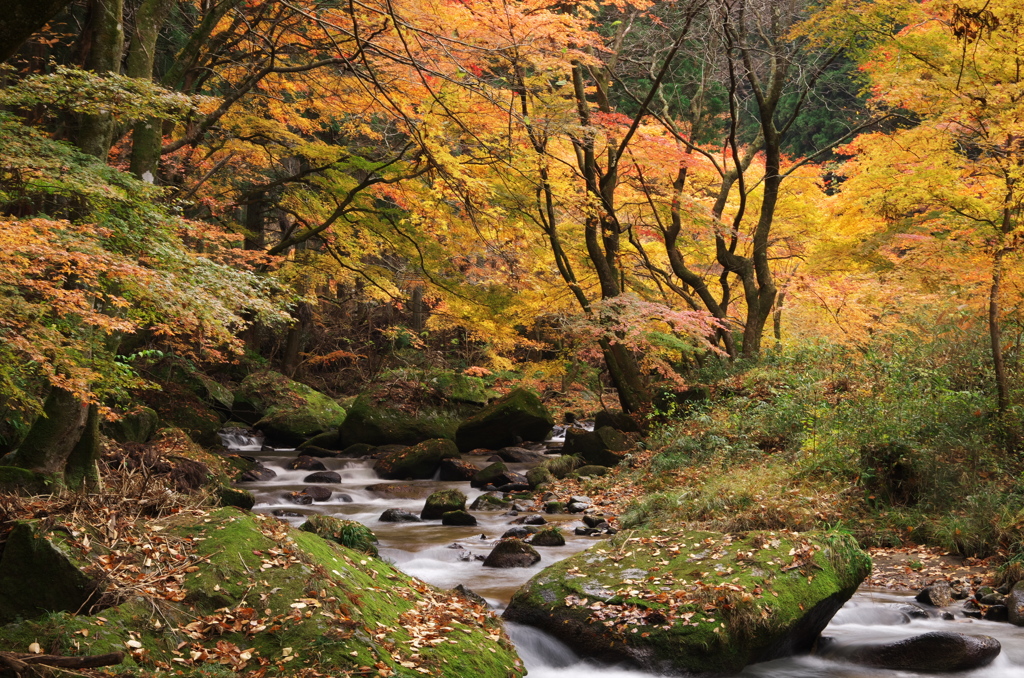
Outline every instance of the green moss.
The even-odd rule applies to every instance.
[[[132,599],[95,617],[57,614],[0,628],[0,642],[6,648],[27,648],[31,641],[65,654],[95,654],[123,650],[130,639],[142,646],[118,668],[139,675],[155,675],[159,668],[180,670],[193,677],[234,675],[216,662],[217,646],[232,645],[251,654],[245,669],[255,669],[259,660],[269,661],[270,675],[283,675],[311,667],[327,675],[337,675],[382,663],[404,678],[419,678],[418,666],[445,678],[508,678],[522,674],[521,665],[498,622],[482,608],[466,615],[466,600],[459,598],[460,609],[452,606],[453,594],[433,589],[382,562],[309,533],[292,529],[276,520],[231,509],[220,509],[204,515],[180,514],[167,521],[160,532],[191,540],[201,561],[199,569],[186,574],[181,584],[188,595],[179,603],[156,599]],[[437,631],[438,644],[426,642],[418,649],[411,644],[431,621],[440,620],[449,631]],[[210,661],[192,661],[190,651],[210,651]],[[258,631],[250,624],[234,624],[239,618],[257,622]]]
[[[553,427],[555,421],[536,395],[519,387],[483,409],[478,413],[458,426],[455,439],[460,451],[465,452],[478,448],[497,449],[517,444],[521,440],[543,440]]]
[[[379,555],[376,544],[377,539],[373,532],[367,527],[355,521],[341,519],[331,516],[313,515],[300,526],[300,530],[312,533],[356,551],[374,556]]]
[[[347,416],[339,429],[339,443],[343,448],[359,443],[363,443],[375,446],[394,444],[414,445],[427,440],[443,438],[454,439],[456,422],[445,416],[415,416],[397,410],[374,404],[369,397],[360,396],[352,405]]]
[[[218,497],[220,506],[231,506],[251,510],[255,504],[255,497],[250,491],[231,487],[227,485],[221,485],[218,489]]]
[[[48,493],[59,479],[42,473],[11,466],[0,466],[0,494],[24,494],[31,495]]]
[[[244,379],[235,397],[256,409],[262,416],[253,426],[265,432],[274,439],[289,444],[300,444],[310,437],[334,429],[344,421],[347,413],[336,401],[304,384],[290,379],[276,372],[266,371],[252,374]]]
[[[457,489],[448,489],[434,492],[427,499],[421,513],[421,519],[426,520],[440,519],[444,513],[451,511],[464,511],[467,498],[465,494]]]
[[[397,450],[386,455],[376,462],[374,469],[380,477],[387,479],[427,479],[432,478],[439,466],[442,459],[459,457],[459,452],[452,441],[445,439],[435,439],[422,442],[414,446]]]

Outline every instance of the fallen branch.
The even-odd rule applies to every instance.
[[[41,654],[6,652],[0,652],[0,665],[5,666],[19,676],[26,672],[35,673],[31,666],[38,665],[49,667],[71,669],[79,669],[94,668],[113,665],[121,663],[125,656],[123,652],[116,652],[108,654],[75,657]]]

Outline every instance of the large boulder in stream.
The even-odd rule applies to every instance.
[[[504,613],[505,619],[538,627],[571,645],[580,654],[614,662],[630,661],[652,672],[678,674],[734,674],[749,664],[809,651],[822,630],[871,570],[871,561],[850,535],[753,531],[736,535],[678,529],[626,531],[609,541],[547,567],[516,592]]]
[[[0,647],[25,652],[34,641],[52,654],[75,656],[125,652],[119,675],[154,675],[161,666],[198,678],[256,674],[263,667],[281,666],[274,673],[297,675],[310,666],[323,676],[372,673],[407,678],[429,675],[441,678],[517,678],[525,672],[500,623],[484,605],[422,583],[379,559],[336,543],[333,538],[347,529],[345,524],[319,525],[331,540],[292,528],[274,518],[228,508],[205,512],[189,510],[150,522],[142,518],[121,523],[120,548],[113,553],[103,517],[77,525],[62,547],[73,552],[68,572],[83,564],[104,575],[108,608],[91,617],[89,607],[74,608],[90,594],[87,580],[76,587],[80,594],[58,606],[41,594],[65,581],[64,570],[39,571],[35,579],[19,578],[17,585],[53,611],[18,609],[21,618],[0,628]],[[23,570],[50,560],[51,541],[40,533],[18,555],[26,559]],[[146,559],[147,585],[142,587],[126,566],[142,568]],[[125,536],[152,548],[124,550]],[[91,530],[92,542],[85,542],[85,531]]]
[[[465,452],[480,448],[497,449],[514,446],[523,441],[543,441],[554,426],[553,418],[536,395],[522,388],[517,388],[486,407],[472,417],[460,424],[456,432],[455,440],[460,451]]]
[[[251,374],[244,379],[235,395],[235,403],[253,409],[261,417],[252,425],[267,435],[270,440],[286,445],[297,445],[312,437],[338,427],[345,418],[346,412],[336,401],[304,384],[295,381],[279,373],[271,371],[264,371]]]
[[[890,643],[874,644],[843,645],[833,642],[823,642],[818,654],[862,665],[897,671],[931,672],[960,672],[973,670],[990,664],[1001,651],[1001,646],[998,640],[989,636],[978,636],[952,632],[931,632]]]
[[[441,519],[445,513],[456,511],[464,511],[467,499],[467,496],[458,489],[448,489],[434,492],[428,497],[419,517],[423,520],[430,520]]]
[[[398,410],[375,404],[367,396],[360,396],[352,404],[338,431],[340,449],[360,443],[378,446],[395,444],[412,445],[431,439],[443,438],[454,439],[455,421],[441,416],[412,415]]]
[[[405,479],[429,479],[433,477],[443,459],[460,457],[454,444],[450,440],[442,439],[435,439],[422,442],[414,446],[396,450],[375,461],[374,469],[381,478],[394,480]]]

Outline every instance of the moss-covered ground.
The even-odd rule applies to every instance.
[[[499,622],[485,608],[454,593],[438,590],[403,574],[381,560],[291,528],[277,520],[230,508],[208,511],[188,511],[146,524],[134,535],[121,535],[134,548],[113,550],[102,559],[101,566],[119,570],[119,604],[94,615],[54,614],[0,628],[0,642],[5,648],[22,649],[37,641],[46,652],[75,655],[127,651],[130,657],[115,670],[140,675],[314,675],[433,676],[503,678],[522,675],[521,665]]]

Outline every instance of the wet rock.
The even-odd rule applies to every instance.
[[[387,498],[404,499],[422,499],[427,497],[430,493],[430,489],[420,485],[413,485],[397,483],[381,483],[368,486],[365,489],[378,496]]]
[[[547,528],[536,533],[529,541],[530,545],[537,546],[549,547],[558,546],[565,546],[565,538],[557,528]]]
[[[559,514],[564,512],[565,508],[565,504],[561,502],[557,501],[549,501],[545,503],[545,512],[549,514]]]
[[[426,520],[442,519],[443,514],[453,511],[464,511],[466,506],[467,496],[459,490],[455,489],[435,491],[428,497],[420,515],[421,519]]]
[[[511,483],[498,486],[498,491],[503,493],[528,492],[530,489],[530,484],[523,482],[525,483]]]
[[[246,481],[251,482],[271,480],[277,476],[277,472],[259,463],[255,467],[244,472],[239,478],[240,481]]]
[[[497,450],[495,454],[503,461],[510,463],[538,463],[543,461],[547,458],[545,454],[520,447],[508,447]]]
[[[497,568],[528,567],[540,561],[541,557],[537,551],[519,539],[502,539],[492,550],[483,562],[483,566]]]
[[[1005,596],[997,592],[992,592],[980,598],[979,602],[984,605],[1001,605],[1005,604]]]
[[[941,580],[921,590],[914,598],[919,602],[938,607],[943,607],[951,605],[953,601],[951,593],[951,587],[947,581]]]
[[[596,527],[602,523],[606,523],[605,518],[600,514],[595,514],[591,515],[589,514],[583,516],[582,520],[584,524],[588,527]]]
[[[977,619],[981,619],[983,616],[983,611],[976,601],[970,598],[969,600],[965,601],[962,608],[962,613],[967,617]]]
[[[467,452],[477,448],[498,449],[516,445],[522,440],[543,441],[554,425],[554,420],[537,396],[523,388],[517,388],[486,407],[458,427],[455,438],[460,451]]]
[[[353,498],[349,495],[344,493],[340,493],[333,496],[335,499],[344,503],[353,503]]]
[[[443,525],[450,526],[477,526],[477,519],[473,515],[464,510],[457,510],[453,511],[448,511],[442,514],[441,519]]]
[[[282,518],[293,517],[291,518],[300,517],[306,515],[295,511],[291,511],[282,509],[276,509],[271,512],[276,517]]]
[[[452,589],[451,590],[474,603],[481,605],[485,607],[490,607],[484,598],[467,587],[463,584],[459,584]]]
[[[421,479],[431,479],[439,468],[441,461],[446,458],[456,458],[460,455],[454,444],[448,439],[431,439],[418,444],[389,454],[379,459],[374,465],[374,469],[382,478],[391,479],[402,479],[406,478]]]
[[[984,610],[983,618],[988,621],[1003,622],[1008,621],[1008,609],[1006,605],[998,604],[993,604]]]
[[[325,465],[318,459],[305,455],[301,455],[288,463],[287,467],[292,470],[323,471],[327,470]]]
[[[963,600],[971,596],[971,594],[968,588],[963,586],[955,586],[951,588],[951,597],[955,600]]]
[[[501,495],[494,492],[488,492],[477,497],[470,506],[470,510],[489,511],[498,511],[508,509],[510,501],[503,498]]]
[[[250,492],[246,490],[225,485],[221,485],[217,490],[218,502],[219,506],[233,506],[247,510],[251,510],[255,504],[255,496]]]
[[[471,486],[479,488],[488,485],[492,485],[498,487],[514,483],[520,483],[526,485],[528,490],[528,482],[525,476],[509,470],[503,461],[493,463],[481,470],[477,472],[471,482]]]
[[[968,671],[990,664],[1002,648],[997,640],[988,636],[975,636],[951,632],[932,632],[891,643],[865,646],[845,647],[830,646],[827,656],[837,657],[858,664],[891,670],[925,672],[941,672]]]
[[[656,610],[648,611],[650,623],[642,626],[643,634],[622,633],[595,620],[590,604],[577,604],[578,599],[606,600],[628,579],[646,577],[653,562],[649,551],[632,551],[625,539],[665,539],[658,530],[632,530],[613,539],[606,547],[621,556],[612,559],[585,551],[548,566],[515,593],[504,614],[506,620],[535,626],[570,644],[581,655],[611,662],[631,661],[658,675],[737,674],[748,664],[809,651],[823,628],[868,574],[871,562],[848,534],[804,532],[798,538],[777,532],[770,539],[767,532],[753,531],[733,536],[727,547],[723,534],[684,530],[671,542],[681,545],[697,544],[706,552],[708,540],[732,554],[757,549],[763,539],[778,540],[778,545],[759,553],[758,560],[772,558],[793,559],[786,555],[806,542],[818,548],[806,556],[814,573],[813,583],[797,572],[783,576],[731,560],[745,587],[760,586],[780,594],[767,602],[773,610],[769,620],[757,615],[734,616],[699,612],[697,626],[657,623],[664,615]],[[709,568],[708,562],[691,562],[683,552],[666,565],[659,565],[658,577],[692,581],[701,577],[701,571]],[[721,634],[712,633],[712,627],[721,629]],[[615,608],[602,614],[616,613]]]
[[[418,516],[410,512],[395,508],[391,508],[384,511],[378,519],[381,522],[420,522],[421,520]]]
[[[474,464],[460,459],[442,459],[439,466],[439,477],[441,481],[449,482],[452,481],[471,481],[479,470]]]
[[[513,538],[517,538],[522,539],[532,534],[534,534],[540,530],[540,528],[529,526],[515,526],[505,531],[501,537],[502,539]]]
[[[295,491],[286,494],[285,497],[290,502],[300,505],[309,505],[313,503],[313,497],[307,493]]]
[[[1015,584],[1007,596],[1006,603],[1008,610],[1008,621],[1017,626],[1024,626],[1024,581],[1020,581]]]
[[[592,536],[601,532],[601,530],[597,528],[585,527],[576,527],[574,530],[574,534],[577,536]]]
[[[567,504],[566,509],[569,513],[581,513],[587,510],[591,506],[587,503],[582,503],[573,501]]]
[[[310,486],[303,489],[302,492],[312,497],[314,501],[326,501],[330,499],[333,493],[330,489],[318,486]]]
[[[541,515],[530,515],[525,518],[523,522],[527,525],[542,525],[547,524],[548,521]]]
[[[320,483],[337,484],[341,483],[341,477],[339,473],[331,471],[322,471],[320,472],[312,473],[304,478],[302,482],[311,483]]]
[[[387,445],[372,446],[366,456],[376,459],[381,459],[391,454],[399,452],[406,449],[411,446],[402,444],[385,444]]]

